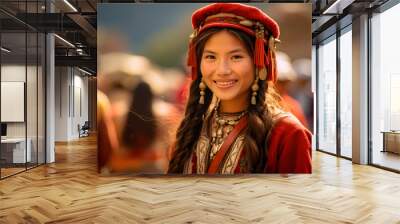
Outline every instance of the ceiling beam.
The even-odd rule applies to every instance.
[[[95,57],[87,56],[55,56],[55,65],[58,66],[77,66],[90,68],[92,71],[96,71],[97,69],[97,60]]]
[[[96,40],[97,36],[97,32],[96,28],[95,28],[88,22],[86,18],[79,14],[68,14],[67,16],[84,30],[89,36],[95,40]]]

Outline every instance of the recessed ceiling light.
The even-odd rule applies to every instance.
[[[69,2],[67,1],[69,0],[64,0],[64,1],[74,12],[78,12],[78,10]]]
[[[1,51],[3,51],[7,53],[10,53],[12,51],[4,47],[1,47]]]
[[[74,45],[65,39],[60,36],[56,34],[53,35],[65,43],[73,48],[75,48],[75,45]]]
[[[89,72],[78,67],[78,71],[79,70],[84,73],[91,76],[93,74]]]

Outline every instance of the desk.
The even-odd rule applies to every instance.
[[[380,133],[383,133],[383,152],[391,152],[395,153],[400,154],[400,131],[385,131]]]
[[[26,153],[25,155],[25,138],[8,138],[4,139],[1,139],[1,156],[6,159],[6,162],[13,163],[20,163],[31,162],[31,146],[32,142],[30,138],[27,138],[27,142]],[[12,153],[12,158],[11,156]],[[27,157],[27,162],[26,160]]]

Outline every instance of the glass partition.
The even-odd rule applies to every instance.
[[[37,46],[38,38],[37,32],[27,32],[27,53],[28,51],[27,60],[27,92],[26,97],[27,108],[26,106],[27,114],[27,138],[28,150],[30,147],[30,157],[27,164],[28,168],[31,167],[36,166],[38,162],[38,155],[37,148],[38,150],[37,137],[37,133],[38,121],[37,117],[38,115],[37,111],[38,107],[38,101],[37,103],[38,93],[37,83],[38,77],[38,65],[37,67],[38,59],[38,50]]]
[[[38,71],[37,78],[37,99],[38,103],[37,108],[37,129],[38,133],[37,136],[37,153],[38,151],[37,161],[39,165],[45,163],[45,105],[45,96],[46,90],[45,92],[46,87],[45,82],[45,69],[46,61],[45,63],[46,57],[45,47],[46,41],[44,33],[38,33],[38,63],[37,67]]]
[[[399,98],[400,92],[400,64],[398,60],[398,53],[400,49],[398,42],[400,38],[400,33],[397,29],[393,29],[400,20],[400,6],[399,4],[381,13],[374,15],[371,20],[372,38],[372,53],[371,57],[372,61],[371,86],[371,116],[372,126],[371,124],[372,149],[371,162],[373,164],[397,170],[400,170],[400,102]]]
[[[318,92],[317,102],[318,112],[318,133],[317,131],[318,141],[317,149],[323,151],[336,154],[336,91],[336,36],[333,36],[319,45],[317,54],[318,54]]]
[[[0,177],[1,179],[41,164],[45,163],[45,69],[45,60],[46,56],[45,47],[45,34],[11,16],[13,15],[0,12],[0,40],[1,50],[0,65],[1,97],[0,101],[1,121],[0,167]],[[39,13],[43,12],[44,1],[19,1],[17,5],[15,1],[13,2],[1,2],[0,6],[4,6],[15,10],[21,16],[24,12],[33,13]]]
[[[1,142],[2,170],[1,169],[2,178],[22,171],[26,169],[26,162],[31,162],[31,151],[29,145],[26,140],[26,98],[26,81],[27,69],[26,62],[27,58],[26,37],[26,32],[2,32],[1,37],[2,48],[1,65],[1,119],[3,132]]]
[[[340,129],[340,145],[341,143],[340,151],[341,155],[348,158],[352,158],[352,38],[351,25],[345,29],[340,37]]]

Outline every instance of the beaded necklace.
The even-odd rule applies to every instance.
[[[215,117],[212,128],[212,139],[211,144],[212,146],[210,152],[210,160],[212,160],[222,144],[224,140],[230,133],[234,128],[235,126],[243,116],[247,114],[247,110],[241,112],[231,113],[223,113],[219,114],[218,110],[219,104],[219,102],[216,107],[214,109],[214,115]]]

